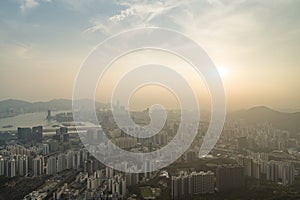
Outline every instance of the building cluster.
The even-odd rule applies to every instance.
[[[289,148],[297,148],[299,145],[297,139],[290,137],[290,135],[288,131],[286,131],[275,129],[270,125],[267,125],[262,127],[256,128],[250,132],[252,133],[247,135],[249,135],[246,140],[249,140],[249,145],[254,146],[253,144],[258,144],[256,145],[260,148],[264,148],[272,150],[285,150]]]
[[[123,149],[128,149],[133,148],[137,146],[137,138],[129,137],[119,137],[121,138],[116,138],[115,140],[115,144],[119,147]]]
[[[53,139],[59,142],[68,142],[69,140],[68,128],[66,127],[60,127],[60,128],[56,130],[56,134],[52,137]]]
[[[300,148],[300,140],[292,136],[288,131],[276,129],[272,125],[268,123],[258,124],[254,126],[248,127],[249,126],[244,127],[237,123],[227,123],[221,136],[219,143],[224,143],[222,144],[233,142],[231,141],[236,141],[236,147],[238,150],[255,149],[264,149],[269,151],[276,150],[284,151],[285,150],[295,148]]]
[[[118,128],[111,131],[110,132],[111,137],[114,138],[114,143],[121,148],[125,149],[129,149],[138,147],[139,145],[145,147],[147,147],[147,151],[152,151],[156,148],[158,148],[167,144],[168,142],[168,137],[167,133],[163,131],[154,135],[153,137],[148,138],[138,137],[139,134],[144,134],[145,130],[140,128],[134,127],[123,127],[122,129],[118,129]],[[137,137],[133,137],[129,135],[133,134],[131,135],[137,135]],[[96,139],[94,136],[94,140]]]
[[[42,126],[39,126],[31,128],[25,127],[27,128],[21,128],[19,127],[17,131],[17,137],[19,142],[24,143],[29,143],[34,142],[39,143],[37,142],[42,142],[43,138],[43,128]]]
[[[65,153],[59,153],[61,154],[51,156],[46,159],[45,168],[45,170],[44,170],[47,175],[52,175],[63,171],[68,169],[72,169],[77,170],[82,166],[83,166],[84,160],[84,151],[74,151],[70,150]]]
[[[4,176],[12,178],[12,177],[19,176],[24,176],[28,175],[29,171],[32,171],[37,170],[34,164],[36,163],[35,159],[36,158],[31,155],[35,155],[38,149],[34,147],[26,148],[24,146],[18,145],[11,145],[6,147],[6,149],[0,151],[0,176]]]
[[[200,130],[200,136],[196,137],[195,141],[187,151],[177,160],[180,150],[180,145],[168,155],[158,154],[158,158],[154,161],[145,157],[142,162],[137,164],[130,161],[115,163],[113,168],[107,167],[89,155],[88,151],[82,148],[79,138],[69,137],[68,128],[64,127],[59,127],[54,135],[43,137],[43,126],[29,128],[18,128],[17,135],[18,140],[23,145],[9,145],[0,151],[0,176],[12,177],[21,176],[38,177],[48,175],[44,177],[60,177],[54,185],[49,184],[49,189],[31,192],[27,195],[28,199],[37,199],[44,195],[53,194],[52,199],[123,199],[128,193],[128,187],[136,185],[142,181],[145,183],[158,173],[152,171],[170,159],[189,163],[198,158],[198,147],[195,143],[202,144],[203,134]],[[295,178],[295,169],[293,163],[285,161],[279,161],[269,160],[269,153],[254,153],[248,149],[265,148],[269,150],[282,150],[299,147],[299,141],[289,137],[289,132],[273,129],[268,123],[262,126],[254,127],[230,127],[230,130],[225,129],[219,142],[221,150],[225,149],[226,154],[230,154],[230,158],[235,157],[238,164],[234,165],[219,165],[214,173],[210,171],[190,172],[180,172],[178,176],[171,176],[171,198],[176,199],[189,199],[194,197],[217,192],[223,193],[241,189],[245,186],[245,177],[251,177],[276,182],[286,186],[293,185]],[[171,123],[155,136],[148,138],[131,137],[128,133],[143,134],[144,129],[140,127],[130,127],[116,128],[115,124],[111,122],[109,115],[103,115],[99,120],[107,121],[109,129],[107,136],[119,147],[135,153],[151,152],[167,144],[172,137],[168,133]],[[80,139],[88,142],[86,147],[92,146],[92,154],[96,153],[102,155],[109,156],[110,150],[117,152],[118,148],[103,143],[104,130],[96,128],[88,128],[86,133]],[[55,117],[61,120],[72,121],[70,114],[60,114]],[[146,124],[147,120],[142,120],[144,115],[148,115],[149,110],[140,116],[137,112],[134,119]],[[173,123],[174,132],[178,129],[178,124]],[[125,173],[113,170],[130,171],[136,173]],[[167,188],[168,183],[165,187],[162,181],[159,186]],[[72,181],[66,181],[69,175]],[[227,144],[232,145],[227,150]],[[51,119],[51,112],[47,118]],[[190,126],[186,125],[187,131]],[[235,155],[241,153],[246,155]],[[77,145],[72,146],[72,142]]]
[[[43,128],[42,126],[39,126],[31,128],[25,127],[19,127],[17,131],[17,138],[19,142],[23,144],[28,146],[32,145],[37,146],[43,142]],[[49,148],[50,152],[52,147],[52,151],[53,151],[57,150],[58,143],[65,143],[69,141],[69,137],[68,128],[66,127],[60,127],[56,130],[56,134],[51,137],[51,140],[49,140],[49,145],[51,142],[50,150]]]
[[[198,172],[193,172],[189,174],[186,172],[181,172],[179,176],[172,176],[171,183],[171,195],[173,199],[181,198],[186,197],[190,197],[194,195],[214,193],[214,173],[210,171],[206,172],[200,171],[202,172],[196,173]]]
[[[60,113],[55,115],[55,118],[57,122],[70,122],[74,121],[73,118],[73,114],[72,112],[69,112],[65,113]],[[49,112],[48,114],[47,118],[49,116]],[[51,118],[51,114],[50,112],[50,116]]]
[[[269,158],[268,154],[264,153],[258,153],[248,152],[248,156],[238,155],[237,158],[238,163],[244,166],[244,175],[250,177],[267,180],[280,183],[284,185],[291,185],[294,183],[295,177],[295,171],[294,164],[290,162],[284,161],[279,161],[269,160]]]
[[[204,172],[202,171],[198,173],[197,172],[193,172],[189,174],[186,172],[181,172],[179,176],[172,176],[171,181],[171,193],[172,199],[190,198],[194,195],[212,194],[216,191],[221,192],[226,192],[239,189],[244,187],[244,167],[240,165],[219,165],[216,170],[216,176],[212,171]]]
[[[27,148],[21,145],[14,145],[8,146],[0,152],[0,176],[14,177],[17,176],[31,176],[36,177],[44,174],[51,175],[61,172],[67,169],[78,169],[85,166],[85,164],[88,160],[88,153],[86,150],[82,150],[76,151],[70,150],[65,153],[60,153],[49,156],[45,155],[49,150],[49,145],[43,143],[41,147],[31,147]]]
[[[123,199],[127,193],[127,182],[128,184],[127,177],[124,173],[117,172],[111,168],[107,167],[100,170],[99,169],[95,170],[92,174],[81,172],[76,176],[75,185],[77,184],[81,185],[75,189],[71,184],[65,184],[60,188],[57,189],[53,194],[53,200],[66,199],[96,199],[103,200],[101,199],[110,200],[119,200]]]

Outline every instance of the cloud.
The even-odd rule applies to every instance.
[[[218,63],[227,63],[232,66],[245,67],[265,65],[266,66],[275,66],[284,65],[283,60],[291,65],[296,65],[295,57],[295,52],[299,52],[299,20],[300,15],[297,9],[300,5],[300,2],[296,0],[280,0],[275,2],[270,0],[263,1],[255,0],[251,1],[241,0],[234,0],[230,1],[222,0],[184,0],[180,1],[170,0],[160,0],[156,1],[148,0],[129,0],[115,2],[118,6],[117,13],[110,15],[105,15],[93,16],[89,26],[84,33],[89,34],[95,33],[96,38],[101,32],[101,38],[103,35],[108,36],[134,28],[149,27],[153,26],[174,29],[189,36],[202,46],[212,58]],[[273,58],[271,52],[276,53],[276,58]]]
[[[27,11],[36,7],[39,6],[39,2],[36,0],[22,0],[21,3],[20,8],[22,13],[26,13]]]
[[[84,33],[89,33],[100,32],[105,34],[109,33],[109,29],[107,24],[106,26],[101,19],[96,18],[92,18],[90,21],[91,26],[85,30],[84,29]]]
[[[4,62],[11,62],[15,63],[33,59],[35,54],[32,43],[23,42],[15,40],[8,40],[0,43],[0,49],[1,49],[3,53],[0,55],[0,59]]]
[[[16,56],[18,57],[16,58],[24,59],[28,59],[32,58],[31,52],[32,50],[32,44],[29,43],[25,43],[17,41],[13,41],[13,48],[14,46],[13,51],[14,51]]]
[[[51,0],[21,0],[20,3],[20,9],[23,14],[34,8],[38,7],[41,3],[45,2],[48,3],[53,1]]]
[[[229,6],[224,3],[220,0],[209,0],[205,1],[193,0],[184,0],[180,1],[174,0],[159,0],[155,1],[151,0],[128,0],[126,1],[116,1],[115,4],[121,8],[118,13],[107,17],[100,16],[95,19],[95,16],[90,22],[90,26],[83,32],[88,33],[99,32],[112,34],[116,32],[123,31],[127,29],[139,27],[156,26],[166,27],[172,29],[177,28],[181,31],[187,30],[185,29],[191,23],[196,26],[195,21],[199,21],[198,19],[208,18],[211,15],[209,11],[216,12],[225,13]],[[243,1],[241,0],[236,0],[237,4]],[[232,3],[230,7],[234,7],[236,3]]]
[[[178,7],[182,4],[181,1],[170,0],[164,1],[154,1],[146,0],[142,1],[132,0],[127,1],[122,1],[114,3],[119,7],[122,8],[117,14],[104,18],[103,16],[94,18],[90,20],[91,26],[84,31],[84,33],[91,33],[98,32],[110,34],[113,33],[126,30],[127,29],[135,27],[148,26],[153,26],[152,21],[166,14],[172,10]]]
[[[122,6],[127,7],[127,8],[123,10],[118,14],[114,15],[109,18],[109,21],[114,22],[119,22],[124,20],[129,17],[134,16],[138,17],[140,20],[146,23],[151,21],[152,19],[161,15],[168,12],[170,10],[171,10],[181,4],[173,1],[126,1],[128,2],[124,2],[118,3]]]

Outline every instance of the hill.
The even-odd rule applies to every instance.
[[[283,130],[287,130],[292,133],[300,133],[300,112],[290,113],[277,111],[264,106],[258,106],[247,110],[243,110],[235,112],[228,114],[228,118],[231,119],[239,120],[243,123],[247,125],[261,124],[262,123],[267,122],[271,123],[274,127]]]
[[[30,102],[19,100],[11,99],[6,100],[0,101],[0,117],[8,117],[13,116],[24,113],[39,112],[44,112],[48,110],[52,110],[56,111],[63,110],[71,110],[72,108],[72,100],[66,99],[55,99],[50,101],[44,102]],[[106,107],[106,105],[98,102],[96,102],[96,107],[99,108]],[[90,100],[82,99],[84,100],[78,100],[79,102],[83,104],[87,101],[92,101]]]

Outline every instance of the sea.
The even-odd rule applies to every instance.
[[[0,118],[0,131],[16,131],[18,127],[29,127],[31,128],[35,126],[43,126],[43,129],[53,129],[53,134],[56,128],[57,130],[57,127],[63,125],[55,120],[46,120],[47,112],[34,112],[36,113],[31,113],[22,114],[16,115],[18,116],[4,118]],[[59,113],[64,113],[71,112],[73,111],[52,111],[50,115],[54,116]],[[83,127],[95,127],[95,125],[91,123],[87,122],[83,122]],[[52,132],[49,132],[45,134],[51,134]],[[6,126],[11,126],[9,127],[4,127]]]

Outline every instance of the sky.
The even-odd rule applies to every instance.
[[[300,0],[267,0],[261,1],[257,0],[167,0],[163,1],[143,0],[129,0],[125,1],[103,0],[1,0],[0,5],[0,100],[9,99],[21,99],[31,101],[46,101],[56,98],[71,98],[75,79],[82,63],[91,50],[98,44],[107,38],[123,31],[144,27],[161,27],[178,31],[188,36],[198,43],[207,53],[217,67],[222,77],[227,99],[227,105],[229,109],[238,109],[247,108],[258,105],[264,105],[275,109],[287,111],[300,111]]]

